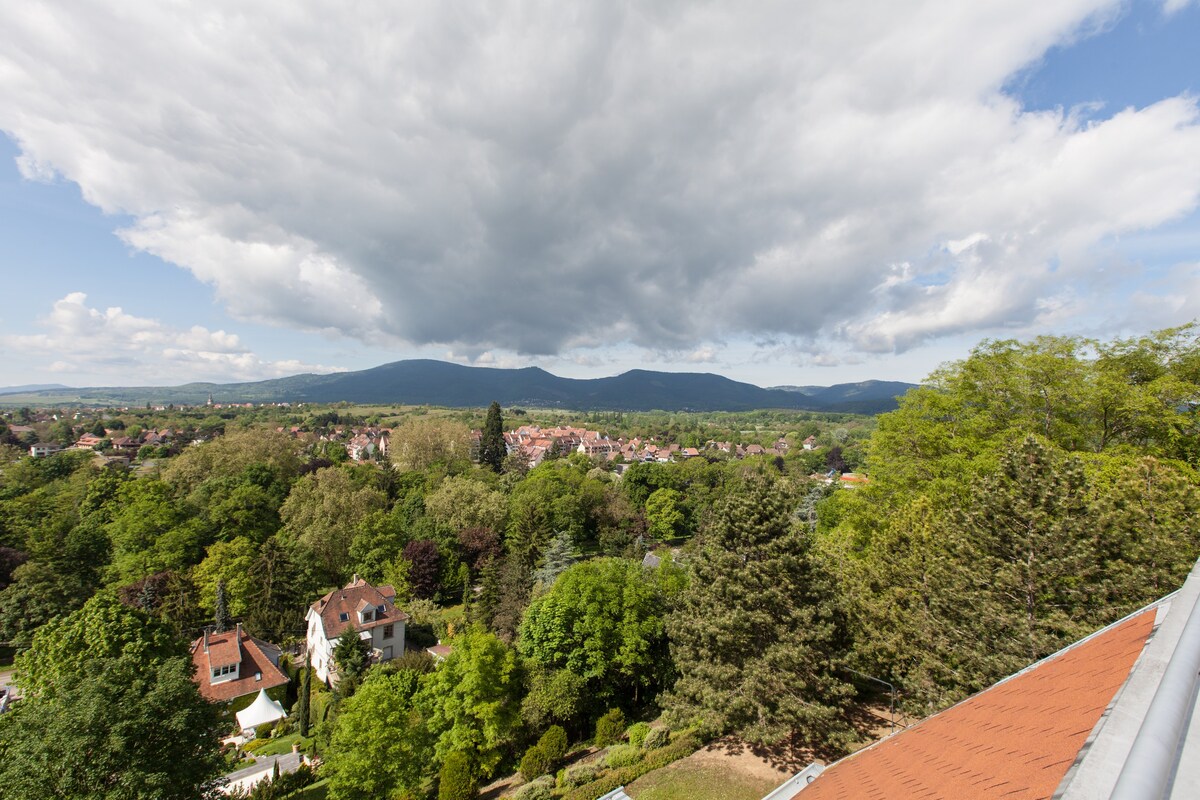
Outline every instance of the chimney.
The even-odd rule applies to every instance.
[[[236,637],[235,641],[240,643],[242,636],[242,623],[238,622],[236,625]]]
[[[357,584],[359,580],[359,577],[357,573],[354,573],[353,575],[351,584],[352,586]]]
[[[209,649],[209,629],[205,626],[203,636],[203,649],[206,654]]]

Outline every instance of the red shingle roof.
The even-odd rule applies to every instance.
[[[964,798],[1020,800],[1051,797],[1073,763],[1099,719],[1129,675],[1152,630],[1156,612],[1152,607],[914,726],[834,764],[795,796],[795,800],[894,798]]]
[[[334,590],[312,604],[311,610],[320,616],[326,639],[335,640],[348,628],[359,630],[368,630],[378,626],[408,620],[408,615],[394,606],[395,590],[390,586],[374,587],[362,579],[357,578],[343,589]],[[383,611],[374,615],[374,619],[360,623],[358,619],[358,610],[383,606]],[[343,613],[347,619],[342,620]]]
[[[212,702],[226,702],[245,695],[286,684],[289,680],[261,649],[257,641],[242,630],[240,624],[236,630],[218,634],[208,634],[208,653],[204,647],[204,636],[192,643],[191,653],[196,669],[194,676],[202,696]],[[239,660],[236,654],[240,655],[240,664],[239,679],[211,684],[212,668],[234,663]],[[256,680],[256,674],[261,674],[261,680]]]

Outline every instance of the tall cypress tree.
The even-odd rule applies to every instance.
[[[215,607],[214,620],[216,633],[223,633],[229,629],[232,621],[228,609],[225,584],[223,579],[219,579],[216,588]]]
[[[504,439],[501,407],[498,402],[493,401],[489,407],[481,438],[479,459],[481,464],[488,466],[496,472],[500,472],[507,450]]]
[[[736,732],[752,742],[773,743],[796,733],[813,741],[837,745],[848,728],[841,710],[852,689],[837,677],[836,668],[848,643],[831,582],[810,558],[808,536],[793,520],[793,504],[782,486],[762,476],[751,476],[743,490],[729,497],[718,511],[713,525],[701,535],[701,550],[693,562],[693,576],[667,623],[672,655],[680,677],[665,699],[668,716],[679,724],[701,723],[713,733]]]
[[[304,669],[300,695],[298,699],[298,708],[297,713],[299,720],[299,730],[302,737],[308,737],[310,724],[311,681],[312,669],[311,664],[307,664]]]

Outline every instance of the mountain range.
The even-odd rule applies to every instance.
[[[0,395],[4,403],[112,405],[174,404],[202,404],[211,396],[215,403],[254,402],[335,402],[462,407],[484,407],[494,400],[505,406],[554,407],[574,410],[683,411],[732,411],[776,408],[872,414],[896,408],[896,398],[915,385],[901,382],[869,381],[824,387],[809,386],[764,388],[709,373],[678,373],[632,370],[616,376],[594,379],[561,378],[536,367],[513,369],[472,367],[432,360],[403,360],[360,371],[320,375],[304,374],[255,382],[226,384],[194,383],[171,387],[135,387],[55,388]]]

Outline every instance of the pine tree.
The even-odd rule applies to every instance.
[[[230,629],[232,621],[228,609],[226,592],[224,580],[219,578],[216,588],[215,608],[214,619],[216,633],[222,633]]]
[[[500,473],[507,451],[503,431],[503,424],[500,404],[493,401],[489,407],[481,438],[479,459],[481,464],[490,467],[494,472]]]
[[[841,709],[852,689],[837,677],[837,667],[847,643],[844,625],[834,604],[834,589],[823,572],[814,568],[809,552],[809,539],[792,520],[792,505],[781,486],[762,476],[750,476],[743,490],[730,496],[718,510],[712,526],[701,535],[701,549],[693,561],[692,579],[667,622],[672,655],[680,677],[664,699],[669,719],[680,725],[699,723],[711,733],[736,732],[752,742],[772,743],[796,733],[808,740],[837,746],[848,729]]]
[[[580,558],[580,554],[574,543],[569,531],[559,531],[544,552],[541,565],[534,573],[534,579],[541,591],[547,590],[554,582],[557,577]]]

